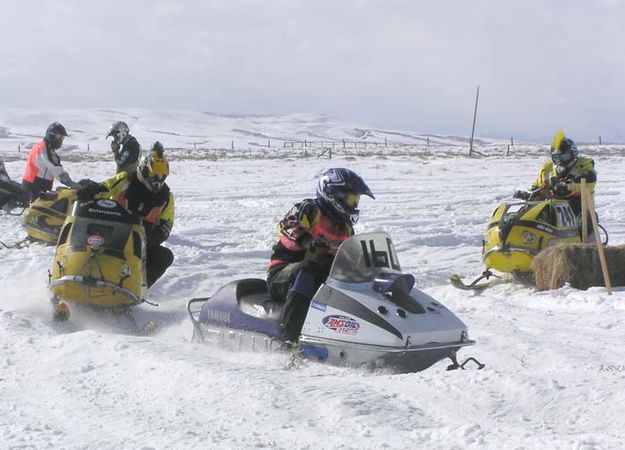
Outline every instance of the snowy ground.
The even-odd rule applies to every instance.
[[[395,156],[365,158],[190,161],[174,161],[169,181],[177,200],[176,223],[169,244],[177,259],[150,295],[161,306],[136,308],[139,319],[153,318],[163,326],[158,334],[150,338],[131,336],[92,321],[59,326],[51,322],[45,282],[54,249],[35,245],[23,250],[0,251],[0,448],[282,448],[410,449],[419,448],[519,448],[616,449],[625,447],[625,290],[618,287],[610,298],[601,287],[579,292],[568,287],[542,294],[516,285],[498,286],[479,295],[457,291],[446,282],[449,273],[476,275],[481,271],[480,248],[485,225],[496,204],[515,189],[531,185],[542,158],[419,159]],[[317,171],[330,165],[350,167],[360,173],[376,194],[377,200],[363,199],[359,231],[385,230],[392,235],[404,270],[417,276],[417,284],[462,317],[477,345],[460,353],[487,363],[485,370],[446,372],[442,362],[419,374],[397,375],[331,367],[312,362],[290,369],[288,356],[230,353],[189,343],[192,327],[184,312],[188,298],[212,294],[217,287],[235,278],[264,275],[277,222],[293,203],[313,193]],[[625,244],[623,158],[596,157],[599,180],[597,208],[614,244]],[[74,178],[104,179],[114,168],[112,162],[67,163],[66,167]],[[1,216],[0,238],[12,242],[23,235],[17,218]],[[8,162],[8,172],[18,179],[24,161]]]

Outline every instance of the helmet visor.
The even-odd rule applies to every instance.
[[[143,179],[142,181],[149,190],[153,192],[159,192],[162,188],[165,182],[165,178],[155,174],[149,172],[149,168],[144,168],[141,174]]]
[[[115,129],[110,131],[107,137],[110,136],[114,139],[112,140],[118,144],[121,144],[123,139],[123,133],[119,130]]]
[[[345,203],[348,208],[352,209],[356,209],[358,206],[360,199],[361,195],[353,192],[347,192],[345,196]]]
[[[166,167],[161,167],[167,164],[159,161],[156,162],[152,162],[152,167],[147,165],[141,169],[141,174],[145,185],[151,192],[159,192],[162,188],[165,182],[167,175]]]
[[[551,157],[554,164],[559,165],[565,165],[571,162],[573,158],[573,156],[571,152],[554,152],[556,153],[552,153]]]

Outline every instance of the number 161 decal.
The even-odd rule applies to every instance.
[[[363,252],[365,265],[368,267],[383,267],[390,268],[401,271],[392,241],[386,237],[386,249],[378,250],[375,246],[374,240],[372,239],[368,241],[362,240],[360,241]]]

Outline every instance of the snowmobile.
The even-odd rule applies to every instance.
[[[0,210],[1,210],[10,215],[21,215],[28,204],[27,196],[22,189],[20,184],[12,180],[6,171],[4,164],[1,160],[0,163]],[[21,208],[20,212],[14,214],[13,209]]]
[[[146,238],[141,219],[129,213],[124,207],[114,200],[102,199],[86,202],[75,202],[72,214],[65,219],[59,236],[51,269],[49,273],[49,288],[53,295],[54,314],[56,319],[65,319],[69,317],[69,308],[65,302],[90,305],[100,308],[122,310],[145,301],[147,291],[146,270]]]
[[[71,212],[78,192],[74,189],[64,188],[57,188],[57,191],[48,191],[41,194],[39,198],[35,199],[25,211],[23,215],[22,225],[28,235],[25,240],[42,242],[52,246],[57,240],[62,227],[67,217]]]
[[[518,200],[506,201],[497,206],[490,219],[483,242],[482,251],[482,260],[486,268],[482,275],[469,284],[465,284],[459,275],[455,274],[450,277],[450,281],[455,287],[466,290],[480,290],[505,281],[504,277],[493,272],[508,273],[516,280],[526,284],[533,284],[531,264],[534,257],[545,248],[558,244],[569,243],[581,243],[581,235],[577,217],[566,199],[555,198],[549,189],[541,188],[529,192],[527,200]]]
[[[323,361],[336,365],[363,366],[375,368],[387,368],[399,372],[414,372],[423,370],[448,357],[452,362],[448,369],[464,368],[456,359],[457,350],[476,343],[469,339],[466,325],[441,303],[414,287],[415,278],[411,275],[402,273],[392,241],[387,233],[369,233],[353,236],[342,243],[338,250],[328,278],[314,294],[297,344],[290,344],[282,339],[279,323],[283,304],[271,299],[265,280],[252,278],[233,281],[220,288],[212,297],[196,298],[189,301],[187,309],[194,328],[193,341],[217,344],[232,349],[270,351],[291,349],[299,356]],[[306,278],[301,272],[294,284],[295,290],[305,290]]]

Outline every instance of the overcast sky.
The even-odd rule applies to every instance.
[[[317,112],[375,127],[401,129],[429,133],[469,134],[476,86],[480,85],[477,135],[494,137],[514,136],[547,142],[559,127],[578,140],[625,138],[625,2],[618,0],[502,0],[458,1],[445,0],[365,1],[344,0],[174,1],[52,1],[1,0],[0,27],[0,108],[68,108],[135,107],[200,110],[221,113],[270,113]]]

